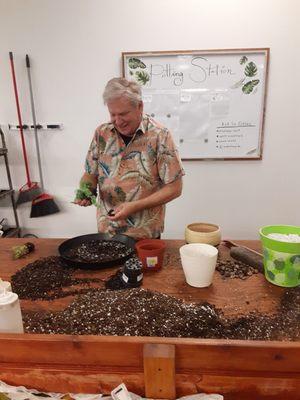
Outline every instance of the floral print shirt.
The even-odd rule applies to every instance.
[[[113,234],[122,233],[135,238],[153,238],[158,237],[164,228],[165,205],[144,210],[129,216],[125,221],[110,221],[107,217],[108,211],[122,203],[137,200],[144,198],[157,191],[164,185],[172,182],[184,175],[184,173],[177,149],[172,139],[170,131],[159,124],[148,115],[144,115],[140,125],[130,142],[126,145],[112,123],[101,124],[96,130],[86,158],[85,171],[90,174],[98,175],[99,207],[97,211],[97,222],[99,232]]]

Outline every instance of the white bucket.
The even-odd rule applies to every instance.
[[[209,286],[212,282],[217,260],[218,250],[213,246],[208,244],[198,243],[190,243],[192,244],[187,244],[181,247],[180,250],[181,261],[187,283],[191,286],[196,287],[205,287]]]

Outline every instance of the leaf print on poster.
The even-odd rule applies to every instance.
[[[257,73],[257,68],[255,63],[254,62],[250,62],[246,65],[245,70],[245,72],[244,72],[247,77],[254,77]]]
[[[250,94],[253,90],[256,85],[258,85],[259,81],[260,80],[253,80],[248,82],[242,87],[242,91],[246,94]]]
[[[145,85],[146,85],[147,82],[149,82],[150,78],[149,74],[145,71],[136,71],[135,75],[136,79],[140,84]]]
[[[248,60],[249,59],[245,56],[244,56],[242,57],[241,57],[240,61],[239,61],[241,65],[246,63]]]
[[[146,67],[146,66],[140,59],[135,57],[130,57],[128,61],[128,65],[130,69],[135,69],[140,68],[145,69]]]

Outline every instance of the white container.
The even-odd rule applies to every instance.
[[[218,250],[213,246],[208,244],[198,243],[192,243],[184,245],[180,249],[181,261],[186,280],[189,285],[195,287],[205,287],[209,286],[212,282],[217,260]]]
[[[19,300],[17,294],[10,292],[0,288],[0,333],[22,333],[24,332],[21,312]]]
[[[11,287],[11,283],[7,281],[3,281],[0,277],[0,292],[1,290],[1,289],[5,289],[5,290],[10,292],[12,291]]]

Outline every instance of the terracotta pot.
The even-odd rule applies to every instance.
[[[158,270],[162,267],[163,263],[163,259],[166,246],[165,241],[158,239],[145,239],[137,242],[136,244],[136,248],[138,256],[143,265],[144,270],[151,270],[153,271]]]

